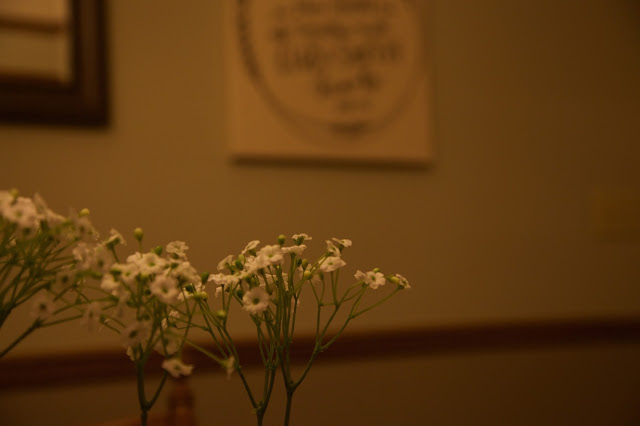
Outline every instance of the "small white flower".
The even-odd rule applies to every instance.
[[[395,274],[395,276],[398,280],[398,285],[406,289],[407,289],[411,288],[406,278],[399,274]]]
[[[45,220],[51,228],[55,227],[63,223],[66,219],[65,217],[56,213],[49,209],[46,203],[39,193],[35,193],[33,197],[33,201],[36,207],[37,211],[43,215]]]
[[[14,201],[6,206],[2,215],[8,220],[16,224],[19,229],[26,233],[31,233],[39,229],[41,219],[44,220],[44,215],[38,212],[35,204],[30,198],[22,197],[17,197]]]
[[[384,285],[387,282],[383,274],[379,272],[370,271],[365,273],[359,270],[358,270],[354,276],[359,281],[363,281],[367,285],[373,289],[377,289],[380,286]]]
[[[108,271],[111,266],[114,262],[113,258],[110,252],[102,245],[98,245],[94,247],[93,251],[90,255],[90,260],[93,269],[102,272]]]
[[[311,237],[304,233],[300,233],[302,234],[295,234],[291,237],[294,241],[298,241],[299,239],[300,243],[301,243],[308,240],[312,240],[312,237]]]
[[[222,294],[223,288],[223,287],[219,286],[221,287],[217,287],[215,291],[215,298],[217,298]]]
[[[4,213],[5,211],[13,201],[14,197],[10,192],[2,190],[4,191],[0,191],[0,215],[4,217]]]
[[[344,248],[349,247],[352,245],[352,241],[348,239],[340,239],[333,237],[335,238],[332,238],[333,241],[339,244],[339,246],[346,247]]]
[[[267,245],[260,249],[256,257],[255,261],[258,265],[257,270],[271,265],[278,264],[282,264],[284,260],[282,249],[279,245]]]
[[[196,269],[187,261],[183,261],[178,264],[172,272],[172,275],[176,277],[184,282],[193,284],[198,289],[202,288],[201,278],[198,274]]]
[[[242,299],[244,309],[253,314],[258,314],[266,310],[268,306],[269,300],[269,296],[266,292],[262,287],[255,287],[245,293]]]
[[[149,252],[137,257],[134,261],[138,264],[141,273],[148,274],[148,275],[155,274],[162,272],[166,265],[167,265],[167,261],[156,254],[152,252]]]
[[[218,274],[211,274],[208,279],[207,282],[213,281],[216,285],[220,286],[229,285],[235,285],[240,281],[238,276],[220,273]]]
[[[332,241],[328,240],[326,240],[327,248],[327,252],[333,255],[334,256],[340,256],[340,252],[339,248],[335,246],[335,245]]]
[[[34,297],[31,312],[31,316],[37,319],[41,320],[45,320],[49,318],[53,315],[55,311],[55,307],[53,299],[48,294],[40,293]]]
[[[165,359],[162,364],[162,368],[169,372],[175,379],[181,376],[185,376],[190,375],[193,369],[193,365],[187,365],[182,362],[179,358],[173,358],[169,359]]]
[[[55,293],[60,293],[66,290],[75,284],[76,280],[76,276],[75,272],[71,269],[64,269],[59,271],[56,275],[55,281],[52,286],[52,291]]]
[[[111,229],[109,238],[105,241],[105,245],[107,246],[111,246],[112,247],[118,244],[126,245],[126,242],[124,238],[121,234],[121,233],[114,229]]]
[[[298,267],[298,279],[302,280],[304,278],[304,273],[308,270],[310,275],[308,278],[312,285],[313,284],[318,284],[323,282],[317,273],[312,273],[312,269],[308,267],[305,271],[302,267]]]
[[[111,270],[119,272],[119,278],[127,287],[132,288],[135,286],[135,282],[136,278],[140,272],[139,264],[130,262],[123,264],[113,264]]]
[[[153,294],[162,302],[169,305],[174,304],[178,301],[178,296],[180,295],[180,291],[177,280],[175,278],[163,275],[157,275],[153,281],[149,284],[149,288],[152,294]]]
[[[232,355],[231,358],[230,356],[224,363],[224,367],[226,371],[227,379],[231,379],[230,378],[232,374],[234,370],[235,372],[235,359]]]
[[[133,346],[141,343],[145,341],[148,337],[151,326],[149,322],[143,321],[135,321],[122,330],[121,334],[121,338],[124,346]]]
[[[140,352],[136,350],[135,351],[133,347],[129,346],[128,348],[127,346],[126,353],[128,357],[129,357],[131,361],[135,361],[137,360],[137,356],[139,353]]]
[[[163,332],[155,344],[154,349],[165,357],[173,355],[179,351],[180,347],[180,337],[172,333],[168,332]]]
[[[100,319],[102,310],[102,306],[100,302],[92,302],[87,305],[85,311],[81,320],[81,324],[86,327],[90,332],[94,332],[100,323]]]
[[[282,247],[282,253],[285,254],[292,253],[298,255],[300,255],[307,247],[306,245],[302,244],[298,245],[296,245],[289,247]]]
[[[121,287],[121,283],[113,277],[113,275],[109,273],[110,274],[104,274],[100,283],[100,288],[104,290],[113,294]]]
[[[217,268],[218,271],[223,271],[221,270],[225,269],[227,264],[230,264],[233,259],[233,257],[232,255],[228,255],[218,263]]]
[[[76,238],[88,237],[95,238],[98,234],[91,222],[88,214],[78,214],[74,212],[70,217],[74,230],[73,236]]]
[[[346,263],[338,256],[329,256],[320,264],[319,269],[323,272],[331,272],[336,270],[346,265]]]
[[[189,249],[185,242],[181,241],[174,241],[167,244],[165,248],[166,253],[174,257],[172,258],[186,260],[186,251]]]
[[[121,287],[122,291],[114,292],[114,296],[118,297],[118,303],[114,308],[111,315],[118,319],[122,319],[123,318],[128,307],[127,303],[130,298],[130,293],[125,290]]]
[[[242,252],[240,253],[245,254],[248,252],[255,250],[255,249],[260,243],[260,241],[258,240],[254,240],[250,242],[249,242],[242,251]]]
[[[166,317],[162,321],[162,328],[165,329],[171,324],[171,325],[175,325],[175,321],[172,320],[179,318],[180,318],[181,315],[179,311],[175,310],[170,310],[168,317],[171,322],[169,325]]]

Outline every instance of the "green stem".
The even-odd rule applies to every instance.
[[[138,399],[140,411],[141,425],[146,426],[147,422],[147,415],[149,408],[145,397],[144,380],[144,362],[145,361],[141,360],[136,363],[136,373],[137,381]]]
[[[290,421],[290,416],[292,405],[292,399],[294,391],[295,390],[288,390],[287,392],[287,396],[285,413],[284,426],[288,426]]]
[[[148,403],[148,407],[151,408],[155,403],[159,396],[168,376],[168,372],[166,370],[163,374],[161,381],[157,388],[155,393],[151,400]]]
[[[0,359],[5,355],[19,343],[39,327],[40,327],[42,323],[41,320],[35,320],[30,327],[25,330],[22,334],[3,350],[0,353]]]

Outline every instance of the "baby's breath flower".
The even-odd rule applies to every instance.
[[[186,258],[186,251],[189,249],[185,242],[181,241],[174,241],[167,244],[165,249],[166,253],[176,259],[180,259],[185,260]]]
[[[337,244],[343,248],[352,246],[352,241],[348,239],[339,239],[334,237],[332,240],[337,243],[339,243]]]
[[[180,337],[172,333],[165,331],[161,335],[154,347],[155,350],[165,357],[170,356],[175,354],[179,351],[180,347]]]
[[[358,270],[354,276],[359,281],[361,281],[372,289],[376,289],[380,286],[384,285],[387,282],[384,276],[381,272],[377,271],[361,272],[363,271]]]
[[[235,364],[236,362],[234,357],[230,356],[224,363],[224,367],[226,371],[227,379],[231,379],[230,378],[232,374],[234,370],[235,372]]]
[[[34,297],[33,303],[31,311],[31,316],[35,318],[40,320],[44,320],[50,318],[54,314],[55,310],[55,306],[53,298],[49,295],[44,293],[40,293]]]
[[[135,321],[122,330],[121,335],[122,341],[125,346],[133,346],[141,343],[147,339],[148,337],[151,325],[148,321]]]
[[[102,310],[102,303],[95,301],[88,304],[85,309],[81,322],[82,325],[86,327],[90,332],[94,332],[100,323],[101,312]]]
[[[181,280],[187,283],[190,283],[198,287],[198,292],[202,288],[200,276],[195,268],[187,261],[182,261],[184,262],[180,262],[172,272],[172,274]]]
[[[326,240],[327,248],[327,253],[328,253],[333,256],[337,256],[339,257],[341,253],[340,252],[339,248],[331,241],[330,240]]]
[[[242,298],[243,305],[244,309],[253,314],[258,314],[266,310],[268,306],[269,300],[269,296],[266,292],[263,287],[255,287],[244,294]]]
[[[153,281],[149,284],[149,288],[152,294],[153,294],[162,302],[169,305],[175,304],[177,302],[180,291],[177,280],[173,277],[162,275],[157,275]]]
[[[126,242],[122,235],[116,230],[115,229],[111,229],[109,238],[105,241],[105,245],[112,248],[119,244],[126,245]]]
[[[241,253],[244,254],[255,250],[260,243],[260,241],[258,240],[254,240],[250,242],[249,242],[242,251]]]
[[[346,265],[346,263],[338,256],[329,256],[321,263],[318,269],[323,272],[331,272],[336,270]]]
[[[166,265],[167,265],[167,261],[159,256],[155,252],[150,252],[142,254],[138,252],[126,259],[128,263],[134,263],[138,266],[140,273],[149,275],[158,273],[162,272]]]
[[[134,348],[130,346],[126,348],[126,353],[130,360],[135,361],[137,360],[139,355],[140,355],[139,351],[135,350],[134,349]]]
[[[161,324],[163,329],[165,329],[169,326],[171,326],[175,327],[176,321],[175,323],[175,319],[179,319],[181,315],[180,312],[173,309],[169,311],[168,316],[169,321],[167,321],[167,317],[163,319]]]
[[[75,271],[69,268],[61,270],[57,272],[55,280],[52,285],[51,289],[54,293],[58,294],[64,291],[75,284],[76,280],[76,275]]]
[[[208,281],[213,281],[216,285],[220,286],[229,285],[236,285],[239,281],[239,277],[235,275],[231,275],[219,273],[220,274],[213,274],[209,276]]]
[[[282,264],[284,260],[282,253],[282,248],[278,245],[267,245],[262,247],[257,254],[255,261],[259,264],[258,269],[260,269],[271,265],[278,264]]]
[[[94,239],[98,234],[94,228],[91,222],[89,217],[89,213],[88,209],[84,209],[77,213],[72,213],[70,217],[71,222],[73,226],[74,231],[73,236],[76,238],[81,238],[88,237]]]
[[[193,369],[193,365],[187,365],[183,363],[178,357],[164,360],[162,364],[162,368],[169,372],[175,379],[181,376],[185,376],[190,375]]]
[[[302,244],[298,245],[296,245],[289,247],[282,247],[282,253],[285,254],[292,253],[298,255],[300,255],[307,247],[306,245]]]
[[[399,274],[395,274],[395,278],[398,279],[398,285],[406,289],[407,289],[411,288],[406,278]]]
[[[37,211],[36,206],[30,198],[22,197],[18,197],[7,205],[2,213],[5,218],[10,222],[16,224],[19,230],[24,234],[33,234],[40,227],[40,221],[44,219],[43,215]]]
[[[294,243],[298,245],[303,243],[305,241],[310,240],[308,241],[312,240],[312,237],[311,237],[306,234],[303,233],[299,234],[295,234],[291,237],[294,241]]]
[[[222,271],[223,269],[228,268],[227,265],[227,264],[231,264],[233,257],[232,255],[228,255],[218,263],[217,268],[218,271]]]

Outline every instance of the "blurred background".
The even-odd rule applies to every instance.
[[[328,164],[235,163],[230,159],[226,129],[222,1],[112,0],[106,3],[110,123],[102,128],[0,124],[0,189],[18,188],[24,196],[39,192],[56,212],[89,207],[93,222],[103,236],[115,227],[133,242],[133,228],[144,227],[147,246],[183,239],[189,246],[189,259],[198,270],[211,270],[228,254],[239,252],[249,240],[274,241],[278,234],[308,233],[318,255],[330,237],[352,238],[354,245],[345,256],[348,272],[376,267],[406,276],[413,288],[352,324],[352,333],[416,330],[536,321],[559,322],[581,318],[638,318],[640,312],[640,4],[634,0],[432,0],[423,8],[428,69],[431,134],[434,158],[426,168]],[[640,344],[632,342],[445,352],[366,357],[318,364],[300,390],[293,414],[293,424],[450,425],[542,424],[640,425]],[[0,407],[5,425],[86,425],[137,413],[133,376],[123,379],[1,390]],[[253,424],[250,408],[237,377],[228,382],[221,371],[215,370],[191,378],[199,424]],[[31,336],[10,356],[17,357],[118,349],[117,337],[89,334],[74,324]],[[265,424],[277,424],[284,401],[277,398]],[[300,332],[312,331],[311,313],[302,315]],[[26,312],[13,319],[15,329],[29,321]],[[249,338],[251,329],[239,327],[237,334]]]

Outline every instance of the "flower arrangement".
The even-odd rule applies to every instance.
[[[143,231],[139,228],[133,231],[138,250],[119,260],[126,241],[119,232],[112,230],[108,238],[101,242],[88,218],[88,210],[65,218],[49,210],[38,195],[31,199],[18,196],[16,191],[0,192],[0,330],[6,318],[18,306],[31,300],[35,322],[0,354],[0,358],[36,329],[76,319],[89,329],[106,328],[119,334],[127,354],[135,366],[141,424],[146,425],[148,414],[158,398],[168,376],[178,377],[191,374],[193,367],[182,362],[182,351],[186,344],[196,349],[226,370],[228,375],[237,374],[244,386],[258,425],[262,425],[277,377],[281,377],[287,395],[283,425],[289,425],[294,394],[307,376],[316,358],[339,338],[351,321],[380,305],[396,294],[411,287],[402,275],[384,275],[377,267],[367,272],[357,271],[351,284],[343,290],[339,284],[340,272],[346,264],[342,254],[353,244],[350,240],[334,238],[326,242],[326,249],[316,260],[310,261],[303,256],[311,237],[306,234],[277,237],[275,244],[260,246],[260,241],[250,241],[239,254],[227,256],[218,263],[216,274],[199,274],[186,258],[187,245],[179,240],[143,252]],[[228,324],[235,315],[247,315],[255,327],[264,376],[260,394],[249,385],[242,367],[242,355],[238,351]],[[314,346],[304,367],[296,375],[291,366],[291,355],[300,303],[303,293],[315,312],[315,333]],[[157,387],[148,396],[145,384],[145,366],[154,352],[164,356],[163,375]],[[195,329],[203,331],[211,338],[211,344],[196,343],[188,334]],[[210,299],[205,289],[212,286],[215,297]]]
[[[58,214],[49,209],[43,199],[37,194],[32,198],[19,196],[16,190],[0,192],[0,329],[15,309],[30,301],[33,321],[13,342],[0,349],[0,359],[25,338],[38,329],[82,318],[82,305],[88,302],[78,285],[82,278],[74,267],[76,263],[73,254],[85,246],[86,242],[95,239],[97,235],[89,219],[89,213],[86,209],[66,217]]]

